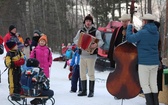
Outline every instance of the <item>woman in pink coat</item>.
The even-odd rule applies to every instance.
[[[50,75],[49,67],[51,67],[52,61],[52,54],[48,46],[46,46],[47,42],[47,37],[46,35],[42,35],[39,40],[38,42],[39,42],[37,46],[31,51],[30,58],[36,58],[40,63],[40,67],[44,69],[43,70],[47,78],[51,77],[50,76]]]

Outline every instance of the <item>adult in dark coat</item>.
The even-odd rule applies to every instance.
[[[130,20],[130,14],[125,14],[121,16],[122,17],[118,19],[122,22],[122,26],[115,29],[113,33],[111,38],[109,50],[108,54],[108,58],[110,61],[110,66],[114,68],[115,68],[115,61],[113,60],[113,56],[114,48],[120,44],[121,43],[125,41],[125,38],[127,26]],[[134,32],[138,32],[135,30],[134,28]]]
[[[34,49],[38,44],[38,40],[39,40],[41,36],[41,32],[38,30],[34,30],[34,34],[32,38],[32,41],[30,46],[30,50],[31,52],[33,48]]]

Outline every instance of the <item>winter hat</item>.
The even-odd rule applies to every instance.
[[[24,45],[22,43],[18,43],[20,44],[16,44],[18,45],[18,49],[20,50],[24,48]]]
[[[10,25],[9,28],[9,32],[10,32],[15,28],[17,28],[13,25]]]
[[[143,14],[145,15],[141,18],[144,20],[155,20],[156,19],[154,15],[147,13],[148,14]]]
[[[125,14],[121,16],[122,17],[118,19],[121,21],[130,20],[131,16],[130,18],[130,14]]]
[[[40,38],[39,41],[41,40],[45,40],[47,44],[47,36],[43,34]]]
[[[37,33],[40,37],[41,35],[41,31],[39,30],[34,30],[34,33]]]
[[[18,44],[13,40],[10,40],[6,42],[7,47],[11,50]]]
[[[92,21],[92,25],[93,23],[94,25],[93,18],[89,13],[84,19],[83,23],[84,25],[86,20],[91,20]]]
[[[33,58],[29,58],[27,61],[26,66],[29,67],[39,67],[39,61],[37,59]]]

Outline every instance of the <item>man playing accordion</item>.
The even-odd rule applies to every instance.
[[[87,96],[87,78],[86,73],[88,73],[89,79],[89,92],[88,97],[93,97],[94,93],[95,76],[94,74],[95,72],[94,65],[95,67],[95,62],[97,57],[97,53],[98,49],[97,48],[102,46],[104,42],[103,41],[101,36],[101,32],[96,29],[93,25],[94,23],[93,24],[93,19],[91,15],[90,14],[85,17],[83,22],[84,26],[82,29],[77,32],[77,34],[73,40],[76,45],[77,43],[78,47],[80,47],[81,47],[80,65],[80,73],[82,88],[82,92],[77,95],[80,96]],[[83,42],[83,46],[88,45],[89,45],[89,49],[96,49],[92,52],[94,53],[89,53],[84,49],[82,49],[82,46],[80,46],[79,46],[79,40],[82,40]],[[83,34],[80,33],[90,34],[88,35],[94,36],[92,37],[98,41],[89,42],[90,38],[87,41],[87,38],[80,39],[82,38],[79,37]]]

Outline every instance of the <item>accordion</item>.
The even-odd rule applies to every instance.
[[[94,52],[97,48],[91,48],[91,45],[95,43],[98,43],[99,41],[97,38],[89,34],[83,33],[84,32],[80,33],[80,36],[78,42],[78,47],[82,49],[83,50],[87,51],[89,54],[93,54]]]

